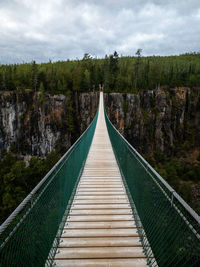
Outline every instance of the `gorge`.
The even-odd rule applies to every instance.
[[[8,160],[9,168],[1,173],[1,203],[11,212],[15,205],[20,202],[51,166],[55,163],[58,155],[62,155],[75,141],[88,126],[95,115],[98,105],[98,92],[75,93],[70,92],[62,95],[43,94],[30,90],[22,91],[5,91],[0,93],[0,141],[1,159],[10,154],[16,159]],[[167,88],[159,87],[154,90],[142,90],[137,93],[104,93],[104,100],[107,113],[113,124],[121,133],[144,157],[196,211],[200,214],[200,188],[199,184],[200,168],[200,92],[198,88],[179,87],[175,88]],[[25,168],[32,168],[38,175],[37,179],[33,178],[34,174],[27,175],[27,180],[31,185],[19,192],[13,191],[13,181],[17,189],[19,183],[22,189],[21,181]],[[55,150],[56,152],[47,168],[40,167],[45,164],[45,158]],[[16,171],[22,173],[16,182],[13,177]],[[3,166],[6,162],[2,161]]]

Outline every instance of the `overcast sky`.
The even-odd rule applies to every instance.
[[[143,55],[167,55],[178,54],[193,51],[200,52],[200,0],[84,0],[0,0],[0,63],[19,63],[35,60],[38,62],[46,62],[50,59],[54,61],[59,60],[82,58],[85,52],[97,57],[103,57],[107,54],[112,54],[115,50],[121,55],[134,55],[138,48],[143,48]]]

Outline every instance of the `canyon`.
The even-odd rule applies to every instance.
[[[66,151],[89,125],[95,115],[98,105],[98,93],[79,93],[65,95],[51,95],[47,94],[41,97],[40,93],[27,90],[24,92],[20,92],[12,91],[0,93],[0,150],[11,151],[17,153],[19,158],[27,161],[32,156],[44,157],[50,152],[58,146],[62,146],[63,150]]]
[[[200,92],[199,88],[178,87],[176,88],[158,88],[154,90],[140,90],[137,94],[123,93],[105,93],[104,96],[105,107],[109,118],[114,125],[119,131],[144,157],[174,188],[180,194],[193,206],[200,214],[200,187],[199,183],[200,161]],[[43,94],[29,90],[24,90],[23,92],[11,91],[0,92],[0,158],[4,157],[5,152],[11,152],[20,160],[24,160],[27,167],[32,157],[36,156],[42,159],[50,152],[55,150],[61,155],[71,146],[90,124],[96,113],[98,106],[99,92],[89,92],[85,93],[77,92],[69,92],[64,95],[59,95]]]

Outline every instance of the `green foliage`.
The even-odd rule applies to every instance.
[[[10,152],[11,152],[15,153],[16,151],[16,144],[15,143],[11,143],[10,148]]]
[[[34,91],[46,92],[54,94],[61,93],[65,93],[68,91],[89,91],[99,89],[99,84],[103,85],[106,92],[124,92],[137,93],[139,89],[147,90],[154,89],[159,86],[166,87],[195,87],[200,86],[200,53],[194,53],[177,56],[170,56],[162,57],[158,56],[142,57],[140,48],[134,57],[119,57],[116,51],[103,59],[94,59],[89,54],[85,54],[82,60],[64,61],[53,62],[38,64],[35,62],[17,65],[0,65],[0,90],[19,90],[30,89]]]
[[[192,198],[192,187],[190,183],[189,183],[183,182],[185,183],[180,183],[178,190],[178,192],[182,197],[183,195],[184,200],[188,203],[194,208],[195,207],[195,203],[193,203]]]
[[[154,160],[155,158],[156,162],[163,163],[165,160],[165,154],[160,152],[161,151],[155,151],[154,154]]]
[[[185,200],[188,203],[194,208],[195,208],[195,203],[193,203],[192,194],[192,188],[191,184],[194,183],[199,183],[200,181],[200,166],[188,165],[182,162],[176,158],[174,158],[170,160],[166,158],[163,158],[160,154],[162,153],[156,153],[155,155],[156,165],[156,169],[159,173]]]
[[[47,155],[46,159],[40,159],[37,157],[32,157],[29,163],[29,166],[26,166],[24,161],[17,161],[17,158],[11,153],[4,153],[4,157],[0,163],[0,219],[0,225],[34,187],[35,187],[44,176],[55,164],[59,160],[60,156],[56,151],[52,151]]]
[[[44,164],[45,172],[51,169],[56,163],[60,158],[60,155],[56,152],[58,151],[54,151],[54,150],[48,154],[44,162]]]
[[[76,133],[75,132],[76,127],[75,126],[76,122],[75,124],[76,116],[74,106],[74,99],[72,94],[69,90],[66,94],[68,100],[67,113],[67,119],[66,117],[67,127],[68,131],[72,133]]]
[[[32,71],[32,88],[35,92],[37,90],[38,82],[38,69],[37,65],[35,61],[33,61],[31,65]]]

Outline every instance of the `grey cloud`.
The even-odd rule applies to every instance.
[[[144,55],[160,54],[161,55],[177,54],[192,51],[199,51],[200,31],[200,4],[199,0],[164,0],[97,0],[47,0],[49,1],[39,0],[32,1],[30,0],[1,0],[0,5],[0,15],[1,19],[0,30],[0,63],[11,63],[35,60],[38,62],[48,61],[49,59],[56,60],[61,60],[69,58],[82,58],[83,54],[87,52],[99,57],[112,53],[116,49],[119,54],[128,55],[133,55],[139,46],[143,49]]]

